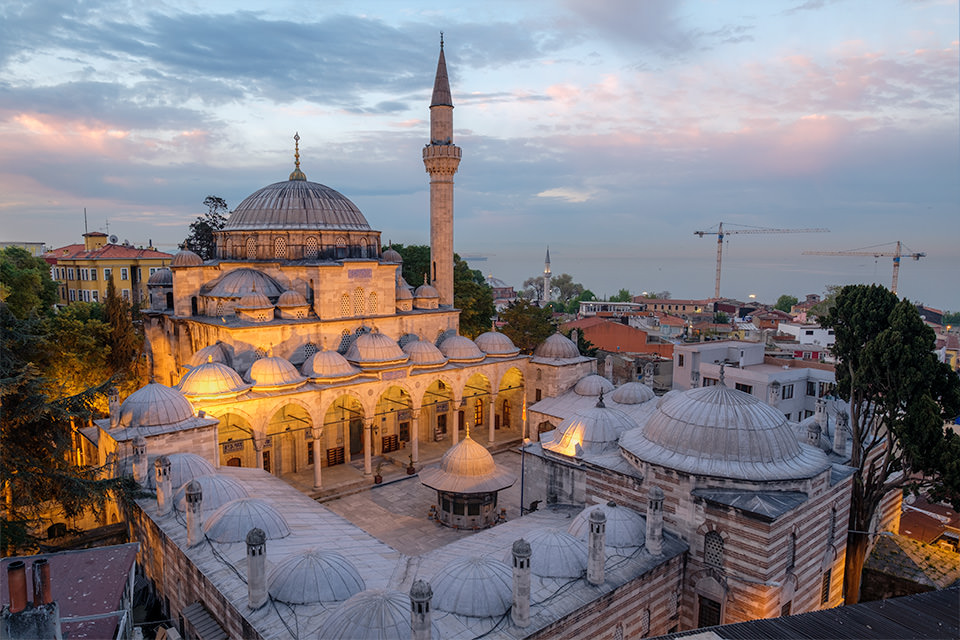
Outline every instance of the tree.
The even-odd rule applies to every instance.
[[[541,308],[525,299],[519,298],[500,313],[500,319],[505,323],[502,330],[524,354],[532,354],[534,349],[556,331],[556,326],[552,319],[552,312],[546,308]]]
[[[539,301],[543,299],[543,275],[539,276],[534,276],[527,279],[523,282],[522,289],[520,296],[530,300]]]
[[[839,290],[835,303],[821,323],[835,331],[833,351],[839,362],[836,371],[838,396],[849,402],[852,451],[850,464],[855,470],[849,523],[845,573],[846,604],[858,602],[861,572],[869,542],[870,525],[882,500],[890,491],[930,489],[933,499],[947,499],[960,510],[960,436],[944,425],[960,413],[960,378],[934,355],[934,332],[924,325],[914,305],[878,285],[848,285]]]
[[[713,316],[713,322],[716,324],[729,324],[729,319],[728,315],[724,312],[720,311],[721,312],[715,312]]]
[[[945,312],[942,317],[942,321],[943,325],[955,325],[960,324],[960,312],[951,312]]]
[[[597,357],[599,350],[592,342],[585,338],[583,330],[578,330],[576,343],[579,353],[584,356],[591,357]],[[574,329],[572,329],[565,334],[569,339]]]
[[[610,301],[615,302],[630,302],[632,299],[632,295],[629,290],[622,288],[615,295],[610,297]]]
[[[107,292],[104,304],[106,320],[108,327],[107,340],[110,350],[107,360],[112,375],[118,375],[126,379],[137,379],[137,366],[143,343],[143,337],[135,328],[132,320],[130,306],[117,295],[113,280],[111,277],[107,284]]]
[[[461,259],[458,254],[454,254],[454,306],[460,310],[460,334],[472,338],[490,329],[492,319],[496,312],[493,301],[492,290],[479,270],[470,269],[467,263]]]
[[[111,364],[110,327],[105,317],[104,304],[76,302],[66,306],[60,312],[46,320],[36,340],[37,351],[30,359],[38,368],[38,374],[42,376],[46,395],[54,399],[79,395],[87,389],[102,386],[111,376]],[[102,412],[107,411],[107,402],[101,394],[92,399],[92,408]]]
[[[11,246],[0,251],[0,301],[4,302],[15,316],[22,319],[33,313],[46,314],[57,301],[57,283],[50,278],[50,266],[41,258],[35,257],[20,247]]]
[[[558,291],[557,299],[565,305],[572,299],[584,292],[584,288],[582,284],[573,282],[572,277],[568,274],[564,273],[551,279],[550,285],[552,289]]]
[[[209,210],[202,216],[198,217],[190,226],[190,234],[184,241],[181,247],[195,253],[205,260],[213,259],[216,255],[216,246],[214,231],[222,229],[226,223],[226,214],[228,207],[226,201],[220,197],[211,195],[206,197],[203,203]]]
[[[4,305],[0,305],[0,401],[4,408],[0,415],[0,484],[6,488],[5,508],[0,515],[0,524],[7,553],[33,551],[37,542],[33,533],[53,511],[67,518],[78,517],[89,509],[102,510],[110,496],[133,490],[129,480],[102,478],[100,470],[92,467],[79,468],[73,461],[73,421],[83,422],[90,417],[95,395],[103,392],[104,386],[54,400],[48,394],[49,385],[33,360],[49,349],[44,331],[46,322],[36,317],[19,320]]]
[[[774,308],[784,312],[789,313],[792,307],[798,303],[798,298],[787,294],[783,294],[778,298]]]
[[[399,253],[403,259],[402,272],[402,276],[409,285],[416,287],[425,282],[424,278],[429,275],[430,267],[430,247],[427,245],[391,245],[393,249]]]

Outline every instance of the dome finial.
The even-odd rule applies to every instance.
[[[306,181],[307,179],[305,175],[300,168],[299,141],[300,137],[298,132],[296,132],[294,137],[295,143],[295,170],[289,175],[289,180],[294,181]]]
[[[440,35],[440,46],[441,50],[443,50],[444,44],[443,33],[441,30]]]
[[[719,379],[719,385],[725,386],[725,362],[721,362],[720,366]]]
[[[596,406],[598,408],[605,408],[605,406],[603,398],[604,393],[602,389],[601,389]]]

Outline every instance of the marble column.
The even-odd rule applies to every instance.
[[[364,457],[364,476],[372,476],[372,440],[373,418],[364,418],[364,439],[363,443]]]
[[[486,417],[488,422],[488,441],[491,445],[495,442],[495,412],[497,395],[492,393],[489,397],[489,410]]]
[[[264,461],[263,450],[266,443],[266,437],[255,431],[252,437],[256,455],[256,467],[260,469],[264,469]]]
[[[450,419],[448,421],[448,429],[452,424],[452,437],[451,446],[455,446],[459,440],[459,415],[460,409],[458,409],[460,402],[455,401],[451,404],[453,409],[449,415]]]
[[[420,427],[419,420],[421,413],[421,409],[413,409],[411,412],[411,452],[413,463],[419,463],[419,453]]]
[[[314,464],[314,484],[313,488],[317,490],[322,488],[322,451],[323,427],[314,425],[311,429],[313,438],[312,445]]]

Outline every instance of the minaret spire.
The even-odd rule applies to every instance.
[[[294,137],[295,143],[295,170],[289,175],[289,180],[294,181],[306,181],[307,179],[305,175],[300,169],[300,165],[299,142],[300,138],[298,132],[296,132]]]
[[[542,306],[546,306],[546,304],[550,302],[550,285],[551,275],[549,247],[548,245],[546,252],[544,273],[543,278],[543,287]]]
[[[453,306],[453,176],[457,171],[461,157],[461,149],[453,143],[453,105],[444,53],[443,36],[441,32],[441,43],[430,109],[430,142],[423,148],[423,161],[430,178],[431,281],[439,293],[441,306]]]

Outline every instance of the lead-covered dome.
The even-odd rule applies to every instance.
[[[434,594],[432,604],[436,609],[464,616],[484,618],[500,616],[508,610],[512,602],[512,573],[510,568],[503,562],[487,557],[468,557],[455,560],[444,567],[431,581]]]
[[[634,510],[611,502],[604,504],[589,505],[576,516],[568,528],[568,533],[582,540],[588,540],[590,513],[599,509],[606,515],[605,538],[605,546],[618,548],[643,546],[645,539],[646,520]]]
[[[409,356],[409,363],[417,367],[434,367],[446,364],[446,359],[439,349],[432,343],[417,339],[404,344],[402,348],[403,352]]]
[[[121,406],[118,424],[119,428],[142,427],[152,427],[174,425],[193,418],[193,409],[182,393],[177,390],[158,383],[150,383],[128,396]]]
[[[365,589],[365,583],[354,566],[345,558],[337,552],[309,549],[285,558],[274,567],[269,576],[269,593],[273,598],[291,604],[304,604],[343,601]]]
[[[175,254],[171,262],[171,267],[186,267],[199,266],[203,264],[202,258],[197,254],[189,250],[184,249]]]
[[[616,403],[630,405],[641,404],[655,398],[655,393],[650,387],[642,383],[634,381],[626,383],[617,388],[609,397]]]
[[[175,453],[162,456],[159,460],[165,457],[170,464],[169,476],[172,488],[176,490],[183,487],[188,483],[202,476],[214,474],[215,470],[209,461],[199,455],[191,453]],[[149,475],[154,482],[156,475],[152,470]],[[155,482],[149,486],[155,487]]]
[[[534,352],[534,356],[540,358],[558,360],[575,359],[581,357],[576,345],[568,338],[559,333],[554,333],[536,348]]]
[[[323,350],[316,352],[305,361],[301,368],[302,375],[312,378],[345,378],[359,375],[360,370],[348,362],[345,357],[336,351]]]
[[[299,292],[295,290],[287,290],[280,295],[277,301],[277,306],[282,307],[293,307],[304,306],[308,304],[304,296]]]
[[[572,416],[566,419],[553,431],[551,439],[542,441],[542,448],[564,455],[578,457],[583,454],[600,454],[617,452],[619,440],[622,434],[639,426],[635,420],[621,410],[605,406],[600,400],[596,406],[578,411]]]
[[[818,449],[799,443],[794,432],[783,414],[749,394],[718,384],[663,396],[656,411],[642,428],[627,432],[621,439],[621,448],[645,462],[692,474],[755,481],[795,479],[811,477],[830,466],[824,453]]]
[[[172,271],[166,267],[162,267],[153,272],[149,277],[147,282],[147,286],[172,286],[173,280]]]
[[[207,536],[220,543],[243,542],[251,529],[258,528],[263,531],[268,539],[277,539],[285,537],[290,534],[289,526],[281,513],[268,503],[258,498],[241,498],[227,503],[217,509],[203,527]]]
[[[588,556],[586,544],[578,538],[564,531],[557,529],[544,529],[525,535],[531,548],[530,569],[534,575],[551,578],[578,578],[586,571]]]
[[[184,375],[177,387],[184,395],[193,398],[224,397],[235,396],[252,386],[244,382],[238,373],[223,363],[214,361],[211,353],[208,357],[208,362],[192,369]]]
[[[395,364],[404,362],[409,358],[401,349],[397,342],[388,336],[377,331],[360,334],[351,344],[345,355],[346,361],[363,366],[373,366]]]
[[[249,496],[245,487],[235,479],[214,473],[195,477],[189,482],[195,482],[199,484],[202,494],[201,508],[204,514],[210,514],[228,502]],[[180,512],[186,512],[186,501],[185,497],[187,482],[176,491],[174,498],[174,503]]]
[[[507,357],[519,354],[519,350],[512,342],[508,336],[500,332],[490,331],[479,335],[474,341],[479,349],[489,356],[498,357]]]
[[[516,481],[515,475],[497,464],[487,449],[468,436],[445,453],[439,466],[428,467],[421,470],[419,476],[422,484],[436,490],[457,493],[478,493],[496,491],[512,486]]]
[[[244,267],[233,270],[203,285],[201,289],[201,295],[209,297],[230,298],[241,298],[245,294],[255,290],[269,298],[278,298],[286,289],[270,276],[258,270]]]
[[[458,335],[453,335],[443,340],[439,346],[440,350],[445,357],[451,361],[456,362],[476,362],[484,359],[485,355],[471,339]]]
[[[356,594],[345,601],[330,614],[323,623],[322,636],[334,640],[354,640],[360,638],[367,638],[381,640],[408,640],[411,636],[410,609],[410,599],[408,595],[398,591],[382,589],[370,589]]]
[[[224,231],[285,230],[370,230],[370,226],[356,205],[338,191],[321,184],[304,180],[291,179],[269,185],[256,191],[241,202],[231,214],[224,227]]]
[[[612,383],[604,377],[597,374],[591,374],[584,377],[577,382],[574,388],[575,393],[581,396],[598,396],[602,393],[609,393],[613,391],[614,387]]]
[[[278,356],[271,356],[254,361],[247,375],[248,379],[257,390],[266,388],[275,389],[289,388],[302,384],[306,380],[288,360]]]

